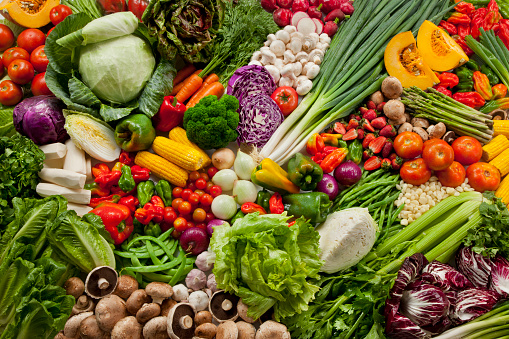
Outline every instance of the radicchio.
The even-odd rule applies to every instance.
[[[425,267],[422,272],[422,280],[430,283],[440,288],[444,291],[453,290],[459,291],[468,288],[472,288],[474,287],[470,281],[461,273],[448,264],[445,264],[435,260]]]
[[[489,258],[485,258],[483,255],[476,253],[469,247],[462,247],[458,252],[456,256],[456,265],[459,271],[466,276],[472,283],[475,287],[484,288],[488,288],[488,284],[491,270],[491,261]]]
[[[259,94],[270,97],[277,87],[272,77],[265,67],[256,65],[247,65],[236,70],[228,82],[227,94],[235,96],[239,101],[241,109],[243,104],[243,99],[249,95],[255,94]]]
[[[506,298],[509,296],[509,261],[498,254],[492,261],[491,270],[491,274],[490,278],[489,285],[490,290],[494,291]]]
[[[407,317],[414,323],[420,326],[434,325],[438,323],[444,316],[448,314],[450,303],[443,291],[438,287],[428,284],[422,284],[412,289],[404,291],[400,303],[400,312]]]
[[[491,310],[500,298],[497,293],[490,290],[478,288],[472,288],[459,292],[457,295],[457,299],[452,308],[450,316],[455,324],[460,324],[471,320]]]
[[[417,325],[408,318],[398,313],[392,320],[389,328],[389,322],[387,325],[387,333],[391,338],[400,339],[427,339],[431,338],[431,335],[427,333]]]

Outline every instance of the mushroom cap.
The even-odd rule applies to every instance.
[[[151,282],[146,286],[145,290],[147,294],[151,297],[152,297],[153,301],[159,304],[161,304],[163,300],[168,298],[172,296],[173,292],[172,288],[169,284],[161,282]]]
[[[212,323],[206,323],[199,325],[195,330],[194,335],[201,338],[212,339],[216,336],[217,328],[217,326]]]
[[[220,323],[229,320],[233,321],[238,318],[237,305],[239,298],[222,290],[214,293],[209,301],[209,309],[214,319]]]
[[[161,307],[161,316],[165,316],[166,317],[169,313],[169,312],[178,302],[172,299],[165,299],[162,303],[160,307]]]
[[[255,335],[255,339],[290,339],[290,334],[287,329],[285,325],[272,320],[268,320],[261,324]]]
[[[103,338],[106,334],[106,332],[105,332],[99,328],[95,315],[91,315],[83,320],[82,321],[79,328],[79,332],[80,338],[85,339],[90,339]]]
[[[117,322],[123,318],[127,316],[126,305],[124,301],[120,297],[116,295],[110,295],[103,298],[98,302],[96,306],[95,313],[99,327],[104,331],[111,332]]]
[[[496,109],[489,113],[489,115],[493,117],[493,120],[507,120],[508,116],[507,111],[505,110],[500,109]]]
[[[135,317],[131,316],[126,316],[128,317],[123,318],[117,322],[111,332],[111,339],[123,339],[127,338],[134,339],[142,339],[142,325],[138,323]]]
[[[256,329],[251,323],[248,323],[244,321],[239,321],[235,323],[237,327],[238,331],[238,339],[255,339]]]
[[[163,316],[159,316],[151,319],[144,325],[143,330],[143,334],[144,338],[149,339],[147,338],[154,339],[167,339],[169,338],[167,330],[167,317]]]
[[[193,320],[196,312],[194,306],[188,303],[179,303],[170,310],[167,319],[167,332],[170,338],[174,339],[189,338],[193,337],[196,326]]]
[[[136,314],[136,318],[139,323],[144,323],[153,318],[159,315],[161,311],[161,307],[156,303],[145,303],[147,304],[143,304]]]
[[[112,293],[115,289],[117,285],[118,279],[118,275],[116,271],[112,267],[106,266],[99,266],[92,270],[88,275],[85,282],[85,292],[93,298],[98,299],[102,298]]]
[[[220,324],[217,328],[216,339],[238,339],[238,329],[234,321],[229,320]]]
[[[76,300],[77,299],[84,293],[85,289],[85,285],[83,281],[78,277],[71,277],[65,282],[63,286],[66,291],[66,294],[74,296]]]
[[[133,277],[129,275],[123,275],[119,277],[117,285],[113,293],[124,299],[128,299],[131,294],[140,287],[137,280]]]
[[[247,314],[248,310],[248,306],[244,303],[243,304],[242,299],[240,299],[237,304],[237,311],[241,319],[248,323],[252,323],[257,319],[254,319],[248,316]]]
[[[73,306],[71,315],[73,315],[85,312],[93,311],[95,308],[95,304],[93,300],[89,296],[85,295],[81,295],[78,299],[75,305]]]
[[[127,310],[130,314],[135,315],[138,311],[145,303],[149,303],[151,302],[151,298],[149,297],[144,289],[139,289],[135,291],[134,291],[127,300],[126,303]]]
[[[63,334],[67,337],[73,338],[78,336],[79,334],[79,330],[81,322],[88,317],[94,314],[93,312],[85,312],[73,316],[69,318],[65,324]]]
[[[212,323],[212,314],[208,311],[199,311],[195,316],[194,321],[197,326],[198,326],[205,323]]]
[[[383,80],[381,87],[381,90],[386,98],[391,99],[395,99],[401,96],[403,89],[401,82],[396,77],[390,76]]]

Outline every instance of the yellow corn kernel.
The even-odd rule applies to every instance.
[[[141,151],[136,154],[135,160],[135,164],[148,169],[156,175],[161,178],[167,180],[172,184],[180,187],[184,187],[188,179],[188,173],[183,169],[172,163],[160,156],[146,151]]]
[[[503,135],[509,138],[509,120],[493,120],[493,124],[494,136],[501,135]]]
[[[494,158],[505,150],[509,148],[509,141],[506,136],[500,134],[492,139],[489,143],[483,146],[483,153],[482,160],[486,162],[488,162],[494,159]]]
[[[500,171],[501,177],[503,177],[507,174],[509,173],[509,149],[506,149],[492,160],[489,163],[494,166]]]
[[[500,198],[501,198],[503,203],[507,205],[508,203],[509,205],[509,176],[506,176],[501,182],[498,188],[495,192],[495,195]]]
[[[194,171],[203,167],[204,159],[202,155],[195,149],[189,146],[169,139],[164,137],[156,137],[152,145],[154,152],[162,157],[178,166],[190,171]]]
[[[203,167],[205,167],[211,164],[211,160],[207,153],[199,147],[193,142],[190,141],[187,136],[186,131],[182,128],[178,126],[169,131],[169,139],[170,139],[175,141],[186,145],[192,147],[201,153],[205,160]]]

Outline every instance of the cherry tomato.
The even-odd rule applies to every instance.
[[[173,223],[177,218],[177,214],[174,208],[172,207],[165,207],[164,210],[163,219],[164,217],[164,222],[169,223]]]
[[[464,166],[457,161],[453,161],[451,165],[447,168],[443,170],[438,171],[435,173],[438,178],[440,182],[443,186],[452,187],[457,187],[461,185],[465,181],[466,173]]]
[[[183,190],[181,196],[183,200],[187,201],[189,200],[189,196],[194,192],[192,190],[187,188]]]
[[[206,217],[206,211],[200,208],[198,208],[193,211],[193,220],[196,222],[200,223],[205,221]]]
[[[464,165],[469,165],[473,164],[477,162],[481,159],[483,152],[481,143],[476,139],[472,137],[467,136],[463,136],[458,138],[452,143],[452,147],[454,151],[455,160]]]
[[[278,88],[272,93],[271,97],[276,103],[281,110],[284,116],[287,116],[294,111],[298,104],[298,95],[296,91],[291,87],[287,86],[283,86]]]
[[[210,212],[207,212],[205,221],[207,222],[207,223],[216,218],[214,214]]]
[[[197,188],[201,190],[206,188],[207,184],[207,181],[205,179],[201,178],[199,178],[199,179],[195,181],[195,184]]]
[[[17,41],[18,47],[25,49],[29,54],[33,51],[38,47],[45,44],[46,36],[42,31],[38,29],[31,28],[25,30],[18,35]]]
[[[401,157],[405,159],[412,159],[422,154],[423,146],[423,142],[421,137],[416,133],[407,131],[399,134],[394,140],[394,148],[397,154]]]
[[[210,180],[210,178],[208,174],[206,173],[200,173],[200,178],[204,179],[206,182]]]
[[[0,51],[4,51],[10,47],[14,44],[15,38],[13,33],[11,29],[7,26],[3,24],[0,24]]]
[[[191,228],[195,227],[195,223],[192,221],[187,221],[186,227],[189,229],[190,228]]]
[[[22,88],[11,80],[5,80],[0,83],[0,104],[7,106],[11,106],[15,105],[20,102],[23,97],[23,93]]]
[[[213,198],[210,194],[204,194],[200,199],[200,203],[205,206],[210,206],[212,204]]]
[[[176,231],[181,232],[185,231],[187,228],[187,221],[186,219],[182,217],[177,217],[173,223],[173,225]]]
[[[211,187],[210,191],[210,195],[215,198],[216,197],[222,194],[222,190],[220,186],[215,185]]]
[[[178,198],[180,198],[183,191],[183,188],[181,187],[174,187],[172,191],[172,193],[173,197]]]
[[[194,182],[198,179],[200,178],[200,173],[197,171],[192,171],[189,175],[189,181]]]
[[[183,201],[178,207],[178,212],[181,214],[186,215],[191,213],[192,208],[191,203],[187,201]]]
[[[200,202],[200,196],[198,194],[194,193],[193,193],[189,196],[188,200],[191,204],[193,206],[197,206]]]
[[[440,142],[435,142],[431,144],[425,145],[422,153],[422,157],[425,161],[428,167],[432,170],[444,170],[450,166],[454,160],[454,151],[452,147],[444,141]]]
[[[200,198],[206,193],[202,190],[198,189],[193,192],[197,194],[198,194]]]
[[[206,186],[205,188],[205,192],[210,193],[210,189],[214,186],[214,183],[212,181],[208,181]]]
[[[61,22],[68,16],[72,14],[72,12],[71,8],[65,5],[60,4],[52,8],[50,12],[50,19],[53,24],[55,26]]]
[[[2,60],[4,67],[7,68],[11,62],[17,59],[22,59],[28,61],[30,60],[30,55],[25,49],[18,47],[13,47],[8,49],[3,53]]]
[[[208,168],[207,173],[210,179],[211,178],[219,171],[219,170],[213,166],[212,166]]]
[[[35,72],[33,66],[27,60],[18,59],[11,62],[7,70],[8,74],[12,81],[20,85],[24,85],[30,82],[34,77]]]
[[[171,236],[175,239],[179,239],[179,238],[182,233],[182,231],[177,231],[179,230],[174,229],[171,234]]]
[[[32,81],[31,85],[31,89],[32,93],[34,96],[43,95],[53,95],[53,94],[49,89],[47,86],[45,79],[45,71],[44,73],[40,73],[36,75]]]
[[[400,174],[402,178],[406,183],[414,185],[419,185],[423,184],[429,180],[431,176],[431,170],[427,166],[423,158],[419,158],[414,160],[408,161],[404,163],[400,170]]]
[[[181,198],[175,198],[177,199],[173,199],[172,201],[171,208],[172,206],[175,210],[179,210],[178,209],[180,205],[184,200]]]
[[[481,192],[488,191],[495,191],[498,187],[500,183],[501,177],[499,170],[494,166],[487,163],[478,162],[473,164],[468,167],[466,173],[468,180],[469,185],[477,191]]]
[[[56,27],[52,27],[47,33],[46,36],[48,37],[50,34],[55,28]]]
[[[203,222],[196,224],[196,227],[206,230],[207,226],[207,224]]]
[[[42,73],[45,72],[49,63],[49,61],[44,51],[44,45],[38,47],[31,53],[30,58],[30,62],[33,66],[36,72]]]
[[[200,208],[201,208],[207,212],[207,213],[211,211],[211,205],[204,205],[200,204]]]
[[[192,191],[196,190],[197,189],[195,184],[196,183],[192,182],[188,184],[187,187],[189,189]]]

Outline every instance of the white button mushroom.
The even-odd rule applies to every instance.
[[[260,61],[252,60],[254,61],[251,61],[247,64],[250,65],[254,65],[263,66]]]
[[[270,50],[277,56],[282,56],[284,53],[286,48],[286,44],[282,41],[280,40],[276,40],[270,43]]]
[[[319,42],[318,44],[317,42],[316,49],[317,49],[321,50],[324,54],[326,52],[329,46],[329,44],[325,43],[323,43]]]
[[[267,47],[271,44],[270,43],[266,46],[264,46],[260,48],[260,52],[269,51],[270,51],[270,47]]]
[[[261,51],[257,51],[255,52],[254,52],[250,60],[251,61],[260,61],[262,57]]]
[[[319,39],[319,40],[321,43],[325,43],[330,44],[331,40],[331,38],[327,35],[329,34],[324,33],[320,34]]]
[[[303,41],[303,45],[302,49],[305,51],[312,51],[314,48],[315,50],[316,45],[319,41],[319,37],[318,34],[314,33],[312,33],[304,37]]]
[[[299,62],[304,65],[305,64],[308,62],[309,58],[308,53],[302,51],[298,53],[297,53],[295,57],[296,57],[296,61]]]
[[[291,78],[287,77],[281,77],[279,81],[279,87],[286,86],[293,87],[293,85],[294,81]]]
[[[300,82],[296,89],[297,94],[302,96],[303,95],[307,94],[312,88],[312,81],[308,79],[304,79],[306,80]]]
[[[320,65],[323,60],[324,56],[324,52],[321,50],[317,48],[316,48],[309,53],[309,60],[317,65]]]
[[[274,63],[276,59],[276,55],[272,52],[270,50],[268,51],[263,50],[262,52],[261,50],[262,57],[260,61],[262,65],[267,65],[274,64]]]
[[[301,33],[299,32],[295,32],[290,34],[291,40],[298,39],[296,40],[300,40],[302,41],[304,37],[305,36]]]
[[[279,30],[281,31],[276,32],[275,37],[276,35],[276,38],[286,44],[289,42],[290,42],[290,33],[284,30]]]
[[[287,50],[289,50],[293,52],[293,54],[295,54],[299,53],[302,49],[302,41],[299,39],[292,39],[286,46]]]
[[[278,39],[276,37],[275,34],[271,34],[273,33],[267,35],[267,41],[269,44],[267,45],[269,45],[274,41]]]
[[[309,79],[313,79],[318,74],[320,69],[319,66],[312,62],[309,62],[305,64],[302,71],[302,74],[307,76],[308,78]]]
[[[268,72],[270,73],[273,78],[275,83],[278,83],[280,78],[280,72],[278,68],[276,66],[272,65],[266,65],[265,67]]]
[[[300,62],[296,62],[294,63],[293,64],[293,73],[295,76],[299,76],[301,74],[303,67],[301,63]]]
[[[189,294],[188,290],[186,286],[182,284],[178,284],[178,285],[173,286],[173,294],[172,298],[177,301],[187,300],[189,296]]]
[[[291,50],[286,50],[283,55],[284,59],[283,58],[283,62],[287,64],[288,63],[293,63],[295,60],[295,56],[292,52]]]
[[[279,70],[280,70],[284,67],[284,63],[282,58],[276,58],[274,61],[273,65]]]
[[[283,30],[289,33],[290,34],[294,33],[295,31],[296,33],[296,27],[291,25],[286,25],[288,26],[285,26]]]

